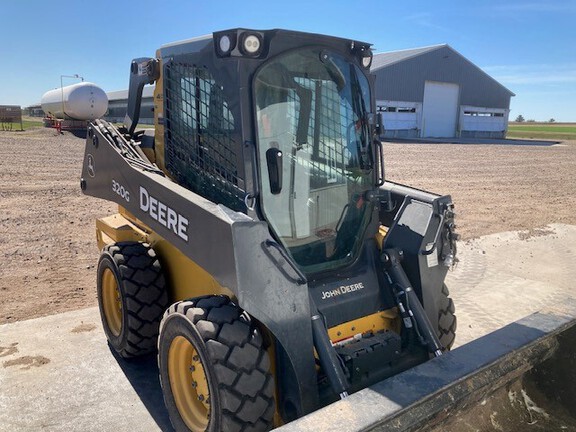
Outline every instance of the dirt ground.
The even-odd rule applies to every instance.
[[[96,246],[94,219],[115,212],[115,205],[81,194],[79,180],[85,141],[69,133],[58,135],[53,130],[37,129],[24,132],[0,132],[0,296],[0,324],[96,305],[95,268],[99,253]],[[576,141],[565,141],[559,145],[398,143],[385,143],[387,177],[391,180],[434,192],[451,195],[456,205],[458,229],[464,240],[487,234],[511,230],[533,230],[551,223],[576,224]]]

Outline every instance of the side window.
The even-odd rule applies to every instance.
[[[222,86],[214,80],[207,69],[179,62],[170,62],[165,67],[165,138],[166,166],[171,175],[179,184],[216,203],[221,203],[236,211],[245,211],[244,192],[239,187],[237,164],[237,154],[239,147],[233,137],[235,126],[234,118],[223,95]]]

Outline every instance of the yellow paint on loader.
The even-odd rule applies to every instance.
[[[370,332],[377,332],[381,330],[391,330],[399,333],[400,329],[400,323],[398,313],[396,308],[393,308],[383,311],[341,324],[328,329],[329,338],[333,343],[350,338],[358,334],[364,334]]]
[[[154,148],[155,156],[154,161],[159,168],[164,172],[168,174],[165,168],[165,162],[164,123],[164,106],[163,73],[162,58],[160,50],[156,50],[156,57],[159,62],[159,77],[156,81],[153,95],[154,97],[154,114],[155,136]]]
[[[110,268],[106,268],[102,276],[102,302],[104,314],[110,330],[113,335],[117,337],[121,334],[122,328],[123,316],[122,305],[118,283],[114,274]]]
[[[384,239],[389,229],[389,228],[383,225],[381,225],[380,224],[378,233],[376,233],[375,238],[377,242],[379,249],[382,250],[383,244]]]
[[[149,243],[156,252],[160,260],[165,275],[169,283],[167,287],[169,291],[169,297],[174,302],[204,295],[212,295],[223,294],[235,300],[233,293],[227,288],[222,286],[208,273],[204,269],[188,258],[174,246],[125,209],[119,205],[119,213],[97,220],[97,241],[100,249],[109,244],[128,241],[143,242]]]
[[[206,374],[198,353],[195,347],[184,336],[178,336],[173,340],[168,353],[168,368],[171,388],[176,406],[186,425],[193,432],[205,430],[208,425],[210,416],[210,391]]]

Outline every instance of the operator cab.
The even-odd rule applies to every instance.
[[[158,124],[156,140],[163,147],[165,170],[178,183],[214,202],[267,222],[274,238],[286,249],[300,269],[306,274],[322,272],[351,264],[359,255],[365,232],[374,210],[374,204],[365,197],[377,186],[379,167],[375,167],[372,115],[374,104],[369,78],[372,55],[369,44],[333,37],[282,30],[259,31],[236,29],[162,47],[159,51],[162,66],[163,88],[157,86],[155,96]]]

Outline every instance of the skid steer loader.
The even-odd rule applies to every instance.
[[[235,29],[161,47],[154,58],[137,58],[131,63],[128,108],[122,128],[99,119],[89,124],[81,184],[83,193],[118,203],[119,213],[96,220],[97,242],[102,251],[97,270],[97,291],[103,326],[111,347],[122,357],[132,358],[158,350],[159,375],[169,416],[176,430],[264,431],[299,418],[363,388],[442,355],[454,342],[456,327],[455,308],[443,279],[457,258],[452,199],[384,180],[383,146],[377,138],[382,125],[375,107],[369,43],[295,31]],[[154,130],[137,130],[143,86],[154,83]]]

